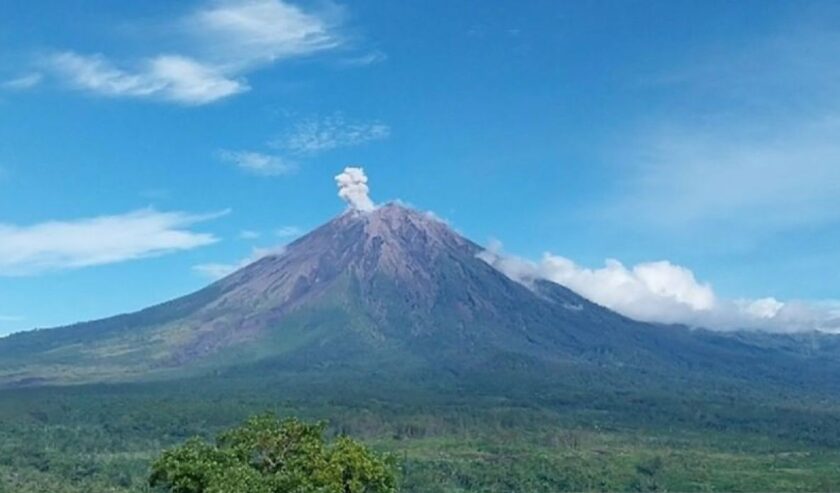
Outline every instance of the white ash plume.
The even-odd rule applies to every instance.
[[[338,196],[346,201],[351,208],[358,211],[369,212],[375,210],[375,205],[369,196],[369,188],[367,184],[368,179],[362,167],[346,167],[343,172],[334,177],[339,188]]]

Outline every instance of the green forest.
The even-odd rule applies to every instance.
[[[407,386],[393,381],[363,388],[344,382],[278,385],[283,379],[206,378],[173,382],[0,390],[0,490],[4,493],[52,492],[63,493],[169,491],[148,481],[163,451],[197,440],[209,442],[252,416],[270,412],[282,419],[295,417],[306,423],[323,423],[322,433],[327,443],[348,436],[391,462],[399,492],[518,491],[840,491],[840,406],[835,402],[806,394],[702,388],[677,392],[670,388],[629,390],[618,385],[593,387],[572,381],[550,388],[521,388],[521,393],[507,396],[488,390]]]

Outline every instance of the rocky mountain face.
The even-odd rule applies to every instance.
[[[390,203],[371,212],[348,211],[287,246],[282,252],[271,254],[194,294],[134,313],[55,329],[28,332],[0,339],[0,385],[19,385],[169,378],[214,372],[251,365],[305,372],[371,367],[397,372],[435,370],[491,374],[499,368],[524,367],[551,372],[559,368],[628,369],[665,374],[705,371],[713,374],[781,377],[794,370],[800,378],[824,379],[837,365],[811,364],[814,358],[777,344],[751,344],[743,338],[636,322],[605,309],[556,284],[540,281],[527,286],[509,279],[478,257],[483,248],[455,233],[447,224],[428,214]]]

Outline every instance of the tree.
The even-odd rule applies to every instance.
[[[324,438],[325,423],[308,424],[295,419],[281,419],[269,414],[251,418],[242,425],[220,435],[214,445],[195,438],[164,452],[153,464],[149,482],[153,488],[172,493],[390,493],[397,491],[393,459],[375,453],[355,440],[343,436],[328,444]]]

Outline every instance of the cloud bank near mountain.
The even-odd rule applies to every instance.
[[[629,267],[614,259],[607,259],[604,266],[599,268],[584,267],[567,258],[546,252],[538,262],[504,253],[500,243],[496,242],[477,256],[512,279],[527,285],[541,279],[558,283],[601,305],[634,319],[650,322],[673,323],[723,330],[751,329],[784,332],[817,330],[829,332],[840,332],[840,302],[781,301],[771,297],[755,299],[725,299],[717,295],[710,284],[698,281],[691,269],[666,261],[644,262]]]

